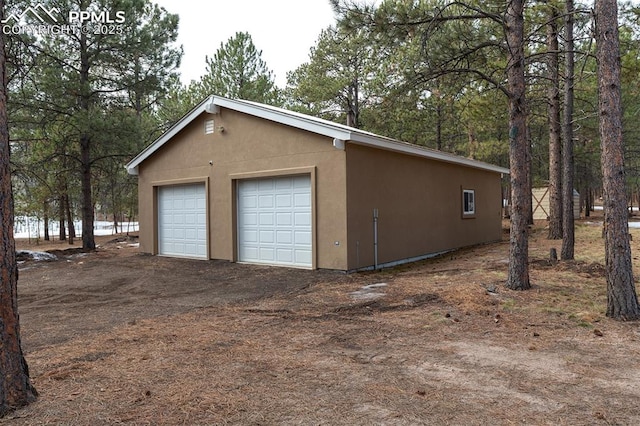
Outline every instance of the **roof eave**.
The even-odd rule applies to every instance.
[[[213,103],[218,106],[227,108],[271,121],[325,136],[345,140],[350,140],[352,133],[350,130],[343,129],[331,124],[326,124],[299,116],[295,116],[270,108],[265,108],[258,104],[217,97],[213,96]]]
[[[456,155],[423,147],[418,145],[411,144],[381,137],[374,137],[366,134],[354,133],[350,142],[367,146],[372,146],[387,150],[436,160],[494,172],[504,174],[510,174],[509,169]]]
[[[130,175],[138,175],[138,165],[150,156],[185,127],[198,116],[204,112],[212,111],[213,100],[213,96],[209,96],[185,115],[152,143],[144,149],[135,157],[124,166]]]
[[[343,141],[431,159],[504,174],[510,174],[508,169],[459,156],[399,141],[349,127],[282,110],[252,102],[229,99],[212,95],[205,99],[177,122],[173,126],[124,166],[130,175],[138,175],[139,171],[138,166],[203,112],[214,114],[219,113],[219,106],[260,118]]]

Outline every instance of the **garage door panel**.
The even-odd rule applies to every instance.
[[[165,186],[158,188],[158,251],[161,255],[195,257],[206,258],[207,254],[206,209],[205,184],[190,184],[188,185]]]
[[[246,226],[257,226],[258,224],[258,214],[255,212],[251,212],[245,211],[240,214],[240,221]]]
[[[258,181],[254,180],[250,181],[245,181],[244,180],[243,185],[247,192],[255,192],[257,189]]]
[[[257,206],[257,196],[254,194],[248,193],[244,193],[243,195],[239,197],[239,207],[244,208],[256,208]]]
[[[308,267],[312,267],[312,256],[311,183],[310,176],[283,177],[241,181],[238,184],[238,247],[239,261]],[[300,231],[300,236],[295,235]]]
[[[308,228],[311,224],[311,214],[306,212],[296,212],[294,215],[294,226],[297,227],[303,227]]]
[[[264,226],[270,226],[275,224],[274,217],[274,213],[270,212],[260,212],[259,215],[259,225]]]
[[[295,245],[304,246],[310,246],[312,241],[312,239],[311,232],[307,231],[296,231],[293,233],[294,237],[294,243]]]
[[[277,252],[277,259],[281,262],[295,263],[294,251],[293,249],[278,249]]]
[[[259,242],[258,239],[258,231],[254,229],[246,229],[240,232],[240,240],[245,242],[245,246],[249,246],[249,244],[256,244]]]
[[[267,179],[263,180],[259,180],[255,181],[259,184],[257,184],[256,191],[260,192],[269,191],[273,190],[274,184],[274,180],[272,179]]]
[[[285,178],[281,179],[275,179],[274,181],[275,185],[274,186],[276,190],[283,190],[288,191],[292,188],[294,179],[296,178]]]
[[[259,195],[258,198],[258,208],[272,208],[274,205],[274,196],[270,194],[268,195]]]
[[[276,243],[279,244],[292,244],[293,242],[293,232],[289,230],[278,230],[276,233]]]
[[[255,258],[259,257],[258,247],[254,246],[244,246],[240,248],[240,257],[243,258]]]
[[[302,176],[297,176],[292,178],[293,185],[294,187],[299,188],[305,189],[309,187],[310,185],[310,177],[308,176],[304,176],[300,175]]]
[[[291,194],[280,194],[276,195],[276,203],[275,203],[278,208],[283,208],[290,209],[292,206],[292,199]]]
[[[259,254],[260,258],[267,262],[276,262],[275,251],[273,248],[265,247],[261,247],[259,250]]]
[[[196,209],[197,207],[197,200],[195,199],[189,199],[185,200],[185,208],[188,209]]]
[[[310,207],[311,203],[310,194],[306,194],[296,193],[298,194],[294,194],[293,199],[294,203],[293,203],[295,207]]]
[[[262,244],[274,244],[275,242],[275,237],[274,239],[275,234],[274,231],[270,230],[260,230],[259,235],[260,236],[259,241]]]
[[[183,248],[185,253],[188,255],[192,256],[196,256],[197,254],[197,245],[195,244],[190,243],[188,244],[184,244]]]
[[[294,259],[295,263],[300,264],[311,264],[312,262],[312,251],[310,250],[296,250]]]
[[[292,225],[293,223],[292,216],[294,215],[290,212],[277,212],[276,215],[276,222],[277,226],[288,227]]]

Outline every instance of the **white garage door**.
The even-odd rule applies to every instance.
[[[162,255],[203,258],[207,257],[206,206],[205,184],[175,185],[160,187],[158,191],[158,252]]]
[[[238,187],[238,238],[239,260],[245,262],[304,267],[312,267],[312,212],[310,175],[239,181]]]

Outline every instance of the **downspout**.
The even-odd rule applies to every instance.
[[[374,242],[374,270],[378,270],[378,209],[374,207],[373,214],[373,222]]]

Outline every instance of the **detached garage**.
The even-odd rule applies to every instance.
[[[499,240],[501,236],[501,177],[508,169],[398,141],[313,117],[257,103],[212,96],[204,101],[126,165],[128,172],[139,177],[140,251],[161,255],[264,264],[314,269],[323,268],[350,271],[416,260],[451,249]]]

